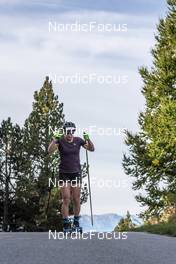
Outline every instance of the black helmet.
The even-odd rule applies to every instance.
[[[66,122],[63,127],[65,133],[67,134],[71,133],[72,134],[76,131],[76,127],[74,123],[72,122]]]

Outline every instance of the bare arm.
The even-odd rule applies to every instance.
[[[58,149],[58,143],[55,142],[57,141],[53,139],[48,148],[48,153],[51,154]]]

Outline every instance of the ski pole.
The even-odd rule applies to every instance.
[[[93,227],[93,216],[92,203],[91,188],[90,180],[89,167],[88,152],[86,148],[86,158],[87,166],[88,180],[89,191],[90,203],[91,218],[91,223]]]

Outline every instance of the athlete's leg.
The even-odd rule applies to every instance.
[[[72,186],[71,188],[73,201],[74,209],[74,216],[79,216],[80,212],[80,187],[78,183],[76,186]]]
[[[64,218],[68,218],[69,214],[69,210],[70,198],[70,193],[71,189],[70,184],[71,183],[65,182],[61,188],[61,192],[63,203],[62,202],[62,207],[61,211],[63,219]]]

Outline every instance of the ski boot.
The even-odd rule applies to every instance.
[[[63,221],[63,233],[66,234],[70,234],[72,231],[71,223],[69,218],[64,218]]]
[[[72,232],[74,232],[82,234],[83,232],[82,227],[80,227],[79,222],[79,218],[81,217],[77,216],[74,216],[74,218],[72,228]]]

